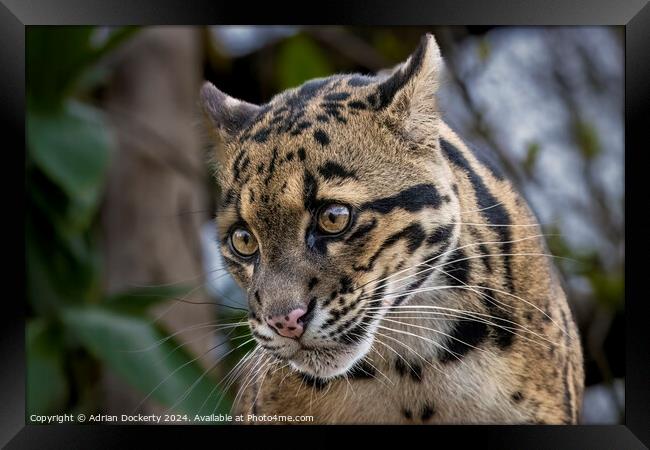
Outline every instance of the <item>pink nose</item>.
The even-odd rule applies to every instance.
[[[306,313],[305,309],[298,308],[283,316],[275,316],[267,317],[266,321],[269,326],[282,336],[292,338],[298,338],[303,334],[304,328],[304,323],[300,320]]]

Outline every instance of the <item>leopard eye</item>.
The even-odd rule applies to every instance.
[[[254,236],[246,228],[240,227],[235,229],[231,232],[230,239],[232,249],[239,255],[243,257],[249,257],[256,253],[258,249],[258,243]]]
[[[318,226],[321,231],[328,234],[336,234],[345,230],[350,220],[350,215],[351,215],[349,207],[339,204],[333,203],[335,204],[330,204],[321,209],[318,215]]]

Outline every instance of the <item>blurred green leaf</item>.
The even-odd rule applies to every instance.
[[[86,26],[62,27],[38,26],[31,26],[26,28],[26,80],[28,95],[28,105],[32,107],[37,105],[41,109],[51,109],[56,108],[68,93],[69,88],[76,77],[87,63],[91,52],[90,43],[90,37],[93,31],[93,27]]]
[[[601,148],[597,132],[594,126],[587,122],[579,120],[574,123],[573,130],[574,138],[582,155],[587,159],[591,159],[599,155],[601,151]]]
[[[304,35],[297,35],[286,40],[280,47],[276,61],[277,79],[279,90],[295,87],[310,79],[329,75],[334,71],[330,64],[329,60],[319,47],[308,37]]]
[[[560,229],[557,225],[547,227],[547,243],[552,254],[563,258],[556,261],[567,273],[584,277],[589,283],[595,299],[597,303],[611,311],[618,311],[622,309],[624,304],[624,276],[622,270],[606,269],[603,265],[599,253],[593,249],[572,249],[564,238],[558,234]]]
[[[541,148],[538,142],[532,142],[527,146],[526,153],[526,158],[524,161],[524,169],[529,176],[533,173],[539,154]]]
[[[623,273],[615,271],[610,273],[600,270],[593,270],[586,274],[592,287],[596,301],[601,305],[611,311],[617,311],[622,309],[624,302],[624,280]]]
[[[83,235],[71,236],[67,238],[50,229],[49,224],[44,224],[29,220],[26,224],[26,244],[27,299],[34,311],[44,315],[55,315],[61,306],[72,303],[95,302],[99,291],[98,267],[99,263],[99,253],[97,247],[88,243]]]
[[[43,249],[28,235],[26,242],[26,250],[27,297],[32,308],[40,314],[44,315],[49,314],[56,310],[57,306],[64,301],[60,292],[56,275],[44,254]]]
[[[94,108],[70,101],[62,111],[42,113],[29,110],[27,117],[27,134],[29,155],[37,166],[67,194],[70,199],[70,203],[68,215],[78,228],[85,228],[96,211],[100,193],[104,182],[109,160],[109,136],[102,117]]]
[[[491,51],[491,47],[489,41],[484,38],[479,40],[477,48],[477,51],[479,59],[483,62],[487,61],[490,55]]]
[[[131,38],[134,34],[138,32],[141,28],[137,26],[126,26],[122,27],[109,28],[103,27],[96,27],[94,31],[94,35],[91,35],[91,39],[92,55],[87,59],[87,63],[90,65],[94,64],[101,58],[112,51],[119,46],[125,41]],[[97,31],[104,31],[101,34]]]
[[[384,32],[380,31],[373,35],[373,45],[379,53],[381,53],[388,61],[401,62],[408,53],[410,49],[391,32]]]
[[[257,345],[254,341],[248,342],[251,337],[251,332],[248,326],[236,327],[227,331],[229,341],[231,341],[233,346],[232,352],[225,357],[221,364],[227,367],[233,367],[243,359],[249,351],[250,351]],[[223,310],[219,316],[223,323],[246,323],[249,315],[245,313]]]
[[[143,401],[148,395],[167,406],[174,407],[172,412],[182,412],[193,415],[197,414],[226,413],[230,410],[231,402],[227,396],[217,407],[217,400],[222,392],[189,353],[148,318],[121,313],[100,307],[67,308],[63,314],[64,323],[90,352],[142,393]]]
[[[58,109],[62,102],[69,94],[86,69],[92,66],[99,59],[132,35],[138,29],[134,27],[118,28],[107,34],[106,39],[92,39],[97,30],[94,26],[67,26],[63,27],[43,26],[29,26],[26,30],[26,76],[29,107],[44,110]]]
[[[188,286],[172,285],[174,286],[160,286],[135,288],[107,297],[103,306],[114,310],[132,314],[142,314],[151,307],[158,303],[174,298],[178,301],[186,301],[190,302],[193,300],[183,300],[181,297],[189,292],[192,288]]]
[[[560,257],[565,258],[571,256],[571,250],[568,245],[561,233],[561,229],[557,223],[552,223],[546,225],[545,233],[547,234],[547,242],[552,254]]]
[[[60,337],[41,318],[28,321],[26,332],[27,374],[26,394],[27,398],[27,415],[34,414],[50,414],[63,411],[68,398],[68,387],[66,375],[64,370],[63,349]]]
[[[99,258],[98,248],[85,242],[83,236],[74,236],[67,240],[61,240],[61,236],[57,235],[54,240],[48,243],[42,238],[31,233],[27,235],[26,246],[27,297],[33,309],[41,314],[54,315],[61,306],[74,303],[95,303],[100,291],[98,272]]]

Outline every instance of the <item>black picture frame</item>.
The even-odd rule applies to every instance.
[[[128,2],[92,0],[2,0],[0,7],[0,65],[3,156],[16,158],[11,163],[24,164],[25,130],[25,27],[36,25],[278,24],[439,25],[617,25],[625,28],[625,150],[626,318],[626,374],[625,425],[601,426],[507,426],[365,427],[327,426],[328,444],[337,446],[337,435],[367,431],[376,441],[391,437],[407,437],[406,445],[424,438],[434,446],[443,441],[457,446],[478,445],[499,448],[542,448],[637,449],[650,445],[650,354],[648,348],[648,296],[644,294],[644,261],[650,253],[650,221],[647,217],[648,193],[645,157],[649,150],[643,139],[648,137],[650,93],[650,7],[647,0],[497,0],[387,1],[339,1],[311,3],[283,7],[277,2],[254,5],[214,0],[143,0]],[[232,441],[225,435],[233,433],[269,439],[269,433],[288,432],[284,427],[229,427],[169,426],[152,429],[145,426],[91,425],[25,425],[25,305],[25,277],[12,274],[16,267],[25,268],[24,247],[16,237],[25,230],[20,220],[12,219],[15,208],[8,196],[3,195],[6,230],[5,241],[15,243],[16,255],[6,256],[5,293],[11,285],[19,295],[5,295],[2,309],[0,391],[0,444],[12,448],[91,448],[121,446],[143,433],[148,445],[153,446],[156,439],[167,444],[190,445],[195,437],[211,439],[215,444]],[[24,182],[21,171],[6,163],[3,194],[16,191],[17,183]],[[324,427],[309,426],[291,430],[312,437]],[[270,442],[281,444],[285,439],[277,435]],[[302,445],[311,445],[313,440],[306,439]],[[301,439],[293,434],[286,439]]]

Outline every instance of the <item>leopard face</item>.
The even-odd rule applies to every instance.
[[[443,263],[458,239],[459,205],[449,168],[441,154],[436,128],[438,118],[434,96],[440,64],[440,53],[432,37],[427,35],[413,55],[390,76],[382,78],[343,74],[311,81],[280,94],[261,107],[229,97],[207,82],[202,91],[202,101],[217,147],[218,177],[223,193],[217,218],[222,254],[232,275],[248,294],[250,328],[260,347],[304,374],[324,379],[344,375],[370,350],[386,306],[406,303],[417,290],[440,282],[427,267]]]

